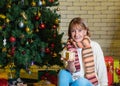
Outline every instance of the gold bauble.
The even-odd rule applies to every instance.
[[[6,7],[8,8],[11,8],[11,5],[9,4],[8,3]]]
[[[53,57],[57,57],[57,53],[53,53]]]
[[[36,6],[36,2],[32,1],[31,6]]]
[[[57,18],[55,21],[56,24],[59,24],[59,20]]]
[[[41,14],[39,11],[37,14],[40,18]]]
[[[30,28],[28,27],[26,27],[25,30],[26,32],[30,32]]]
[[[39,29],[38,28],[34,31],[39,32]]]
[[[3,47],[2,50],[2,52],[6,52],[7,51],[6,47]]]
[[[46,4],[45,0],[43,0],[42,3],[42,5],[46,5]]]
[[[7,17],[5,20],[6,23],[9,23],[10,21]]]

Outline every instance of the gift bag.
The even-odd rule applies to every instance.
[[[109,56],[105,56],[105,61],[107,69],[108,81],[108,86],[111,86],[113,83],[114,73],[113,68],[114,70],[114,61],[113,57]]]
[[[114,59],[114,83],[118,83],[120,79],[120,60],[118,59]]]

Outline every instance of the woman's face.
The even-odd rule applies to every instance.
[[[76,42],[79,42],[83,40],[84,36],[85,36],[87,31],[84,29],[85,28],[79,25],[74,25],[72,29],[71,27],[71,35],[72,39]]]

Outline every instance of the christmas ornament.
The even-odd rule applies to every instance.
[[[10,21],[7,17],[5,20],[6,23],[9,23]]]
[[[7,43],[6,42],[6,38],[4,38],[3,43],[4,47]]]
[[[35,31],[35,32],[39,32],[39,31],[38,27]]]
[[[54,48],[55,46],[54,42],[53,44],[52,42],[51,47]]]
[[[7,4],[6,6],[7,8],[11,8],[11,4]]]
[[[26,32],[30,32],[30,28],[27,26],[25,29]]]
[[[10,55],[14,56],[15,51],[16,47],[12,47],[10,53]]]
[[[42,14],[38,11],[37,15],[40,17],[41,15]]]
[[[57,57],[57,53],[54,52],[53,55],[53,57]]]
[[[42,4],[41,0],[39,0],[38,5],[38,6],[42,6]]]
[[[55,21],[55,24],[59,24],[59,20],[57,18]]]
[[[36,21],[37,19],[37,22],[40,18],[40,16],[36,15],[35,18]]]
[[[2,49],[2,52],[6,52],[7,50],[6,46],[5,48],[4,46]]]
[[[26,21],[27,19],[25,12],[22,12],[21,15]]]
[[[39,26],[40,29],[45,29],[45,24],[43,23],[42,22]]]
[[[21,21],[20,20],[19,27],[22,28],[24,27],[24,23]]]
[[[50,49],[49,48],[45,48],[45,52],[48,53],[50,53]]]
[[[31,6],[36,6],[36,2],[32,1]]]
[[[42,0],[42,5],[46,5],[46,4],[45,0]]]
[[[10,42],[12,43],[16,41],[16,38],[13,36],[12,35],[9,39]]]
[[[52,26],[53,29],[57,29],[57,26],[55,25]]]
[[[49,0],[49,2],[53,3],[55,1],[53,0]]]
[[[6,17],[4,14],[0,14],[0,18],[5,19]]]

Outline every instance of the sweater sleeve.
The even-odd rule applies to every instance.
[[[107,86],[108,84],[108,80],[106,67],[104,57],[103,52],[99,44],[95,42],[94,46],[93,44],[94,48],[93,46],[93,51],[95,58],[95,62],[96,70],[95,70],[97,74],[98,78],[98,79],[100,86]]]

